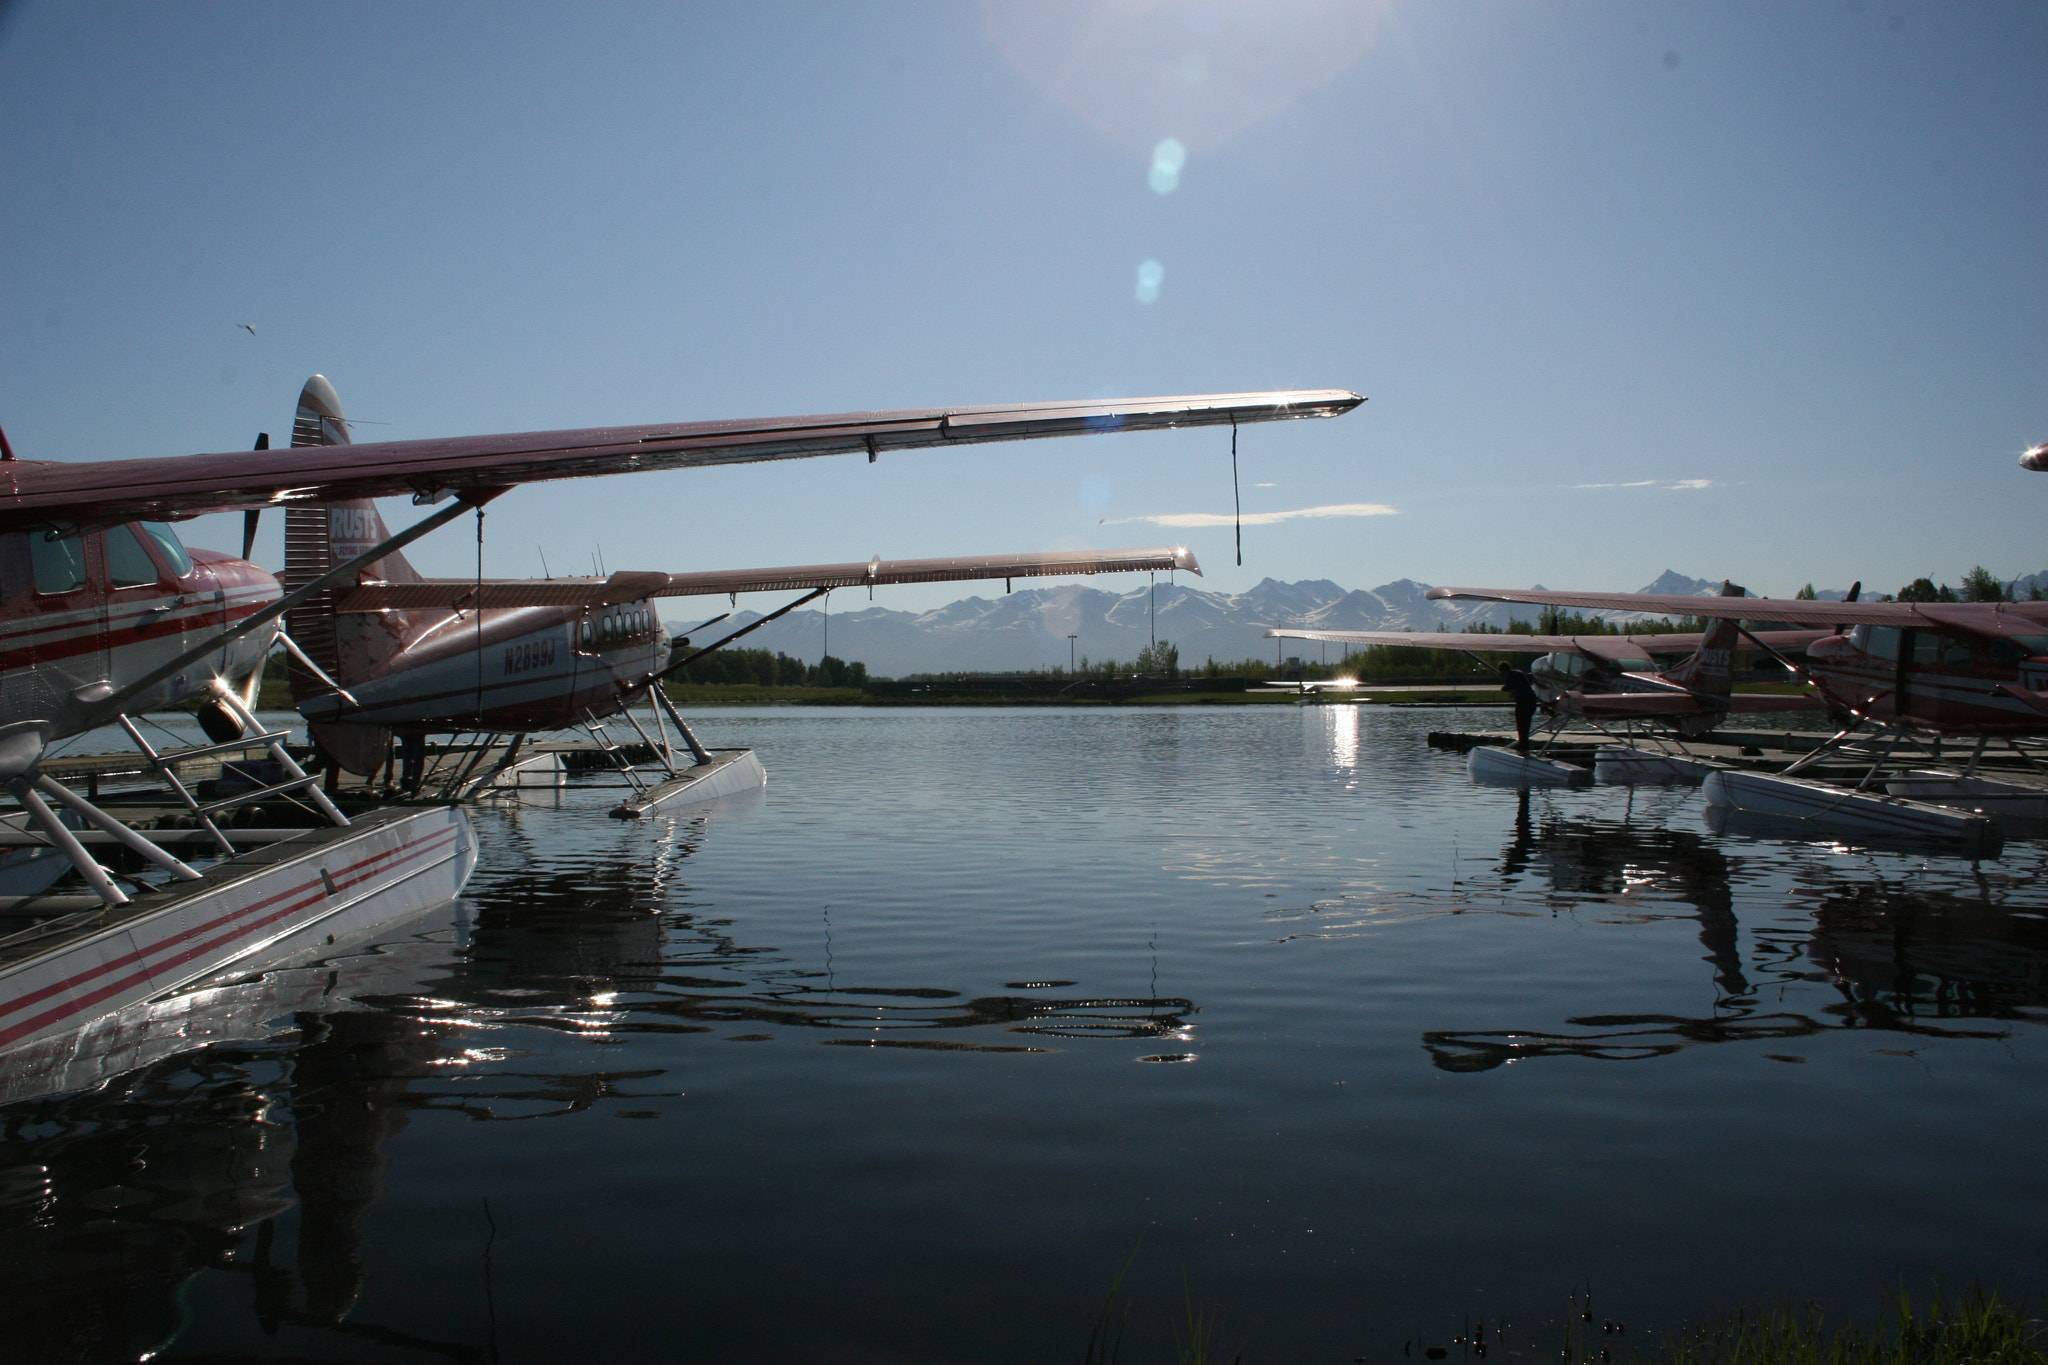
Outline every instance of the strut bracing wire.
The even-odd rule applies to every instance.
[[[1242,567],[1241,498],[1239,492],[1237,439],[1237,423],[1233,412],[1231,423],[1231,451],[1233,482],[1234,522],[1236,545],[1236,561],[1238,566]]]

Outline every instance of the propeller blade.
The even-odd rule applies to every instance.
[[[1854,582],[1843,600],[1851,603],[1856,602],[1859,598],[1861,586],[1860,580]],[[1846,628],[1844,624],[1835,624],[1832,629],[1838,634],[1843,632]]]

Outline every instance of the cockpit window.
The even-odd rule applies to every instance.
[[[1891,626],[1871,625],[1857,627],[1857,631],[1852,633],[1852,642],[1873,658],[1884,660],[1894,660],[1898,657],[1901,638],[1900,628]],[[1856,639],[1857,632],[1862,633],[1862,638]]]
[[[173,577],[184,578],[192,571],[192,562],[171,526],[160,522],[144,522],[138,524],[143,532],[156,544]]]
[[[105,533],[104,544],[110,585],[115,588],[154,584],[159,581],[159,571],[128,526],[114,526]]]
[[[83,587],[86,582],[84,540],[78,535],[54,537],[52,533],[36,532],[29,535],[34,582],[38,593],[47,594],[67,593]]]
[[[2048,653],[2048,635],[1994,636],[1988,646],[1990,657],[1994,663],[2003,664],[2017,663],[2023,659]]]

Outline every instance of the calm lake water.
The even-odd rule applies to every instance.
[[[1748,1302],[1869,1313],[1886,1290],[1985,1277],[2025,1291],[2048,1285],[2042,1134],[2048,1130],[2048,899],[2039,844],[1989,862],[1715,835],[1693,790],[1518,792],[1478,787],[1424,733],[1483,723],[1489,712],[1247,706],[1201,710],[730,710],[702,718],[707,743],[756,745],[771,775],[767,793],[672,822],[614,823],[603,790],[478,812],[485,857],[464,904],[390,934],[390,944],[268,980],[269,1024],[83,1093],[0,1107],[0,1360],[1071,1361],[1125,1264],[1126,1361],[1172,1359],[1171,1319],[1194,1302],[1245,1361],[1417,1361],[1483,1316],[1503,1355],[1553,1359],[1573,1292],[1644,1335]]]

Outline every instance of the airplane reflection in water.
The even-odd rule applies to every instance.
[[[596,1038],[655,1033],[745,1039],[798,1029],[816,1043],[955,1051],[1038,1052],[1092,1038],[1186,1040],[1194,1004],[1180,998],[1094,998],[1060,992],[1065,982],[1017,982],[1028,994],[966,998],[951,989],[841,982],[832,970],[795,970],[781,949],[742,943],[718,920],[673,909],[689,901],[679,873],[704,833],[701,821],[676,821],[654,860],[645,857],[645,830],[609,859],[548,860],[549,870],[484,875],[442,921],[405,925],[409,938],[327,964],[264,975],[218,989],[245,998],[219,1016],[240,1023],[210,1046],[165,1056],[86,1091],[0,1104],[0,1354],[38,1360],[145,1360],[183,1330],[188,1281],[205,1271],[246,1277],[254,1322],[269,1337],[291,1329],[302,1344],[342,1336],[452,1361],[495,1359],[487,1343],[432,1340],[356,1319],[355,1310],[373,1271],[365,1218],[383,1194],[392,1141],[423,1111],[491,1121],[557,1119],[588,1113],[651,1118],[680,1088],[666,1067],[598,1070],[534,1062],[543,1051],[519,1047],[519,1028],[536,1027]],[[474,1320],[485,1321],[484,1276],[491,1227],[478,1207]],[[1015,1042],[960,1039],[962,1028],[1025,1036]],[[531,832],[509,816],[505,835],[531,849]]]
[[[812,1039],[830,1045],[1008,1052],[1043,1051],[1051,1039],[1189,1037],[1193,1001],[1175,997],[1091,997],[1040,993],[963,998],[957,990],[841,981],[832,968],[796,968],[776,949],[741,945],[721,928],[726,921],[661,910],[678,903],[679,888],[667,884],[701,839],[702,825],[678,824],[666,855],[652,867],[622,859],[550,855],[542,868],[482,874],[470,889],[478,918],[477,942],[464,973],[461,997],[417,1001],[423,1014],[459,1013],[468,1023],[540,1027],[582,1034],[703,1033],[768,1026],[848,1035]],[[990,1027],[1031,1038],[1029,1043],[969,1040],[930,1035]],[[561,961],[565,945],[573,945],[574,963]],[[731,797],[718,814],[731,815]],[[506,859],[507,870],[527,861]]]
[[[1514,835],[1501,856],[1502,879],[1512,883],[1533,872],[1547,881],[1550,894],[1573,902],[1646,910],[1665,901],[1691,907],[1719,999],[1705,1018],[1653,1013],[1576,1016],[1563,1021],[1574,1030],[1429,1031],[1422,1040],[1437,1068],[1476,1072],[1535,1057],[1572,1056],[1599,1060],[1639,1060],[1663,1056],[1700,1044],[1791,1040],[1849,1028],[1950,1039],[1998,1039],[2007,1029],[1958,1027],[1941,1020],[2048,1021],[2048,918],[2001,902],[1986,883],[1978,899],[1882,882],[1846,883],[1840,869],[1796,860],[1790,907],[1811,916],[1799,929],[1773,923],[1753,929],[1752,961],[1744,964],[1734,903],[1741,862],[1698,833],[1656,826],[1532,816],[1530,792],[1520,794]],[[1813,1013],[1760,1010],[1758,984],[1829,986],[1839,998]]]

